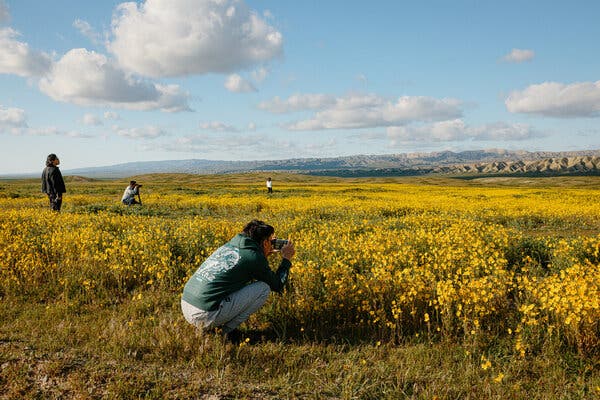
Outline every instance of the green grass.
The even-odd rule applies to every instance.
[[[152,293],[143,303],[127,302],[111,307],[30,304],[20,301],[4,300],[0,316],[3,323],[0,332],[2,398],[210,398],[219,399],[242,398],[301,398],[388,399],[405,398],[439,399],[524,398],[538,399],[561,398],[594,398],[592,382],[598,383],[598,370],[579,359],[564,356],[559,348],[547,348],[537,356],[517,362],[507,357],[501,343],[487,353],[469,352],[462,345],[416,340],[400,345],[350,344],[341,339],[328,343],[299,338],[286,340],[268,335],[261,340],[240,346],[225,344],[215,335],[200,336],[182,320],[177,304],[164,293]],[[486,370],[481,369],[481,355],[491,360],[492,366]]]

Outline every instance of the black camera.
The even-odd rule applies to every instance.
[[[288,240],[284,239],[272,239],[271,242],[273,249],[277,250],[281,250],[281,248],[289,242]]]

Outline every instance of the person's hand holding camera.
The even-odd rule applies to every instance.
[[[287,244],[284,245],[281,249],[281,253],[282,257],[290,261],[295,254],[295,248],[293,243],[290,239]]]

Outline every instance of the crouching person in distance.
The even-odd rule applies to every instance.
[[[128,206],[137,204],[141,204],[141,198],[139,202],[137,202],[135,196],[139,196],[139,190],[142,185],[138,184],[135,180],[131,180],[129,185],[126,188],[122,197],[122,203]]]
[[[281,248],[282,260],[276,272],[270,270],[267,257],[275,251],[272,244],[275,228],[258,220],[253,220],[244,227],[243,232],[237,235],[207,258],[185,285],[181,302],[182,312],[187,321],[202,330],[220,327],[226,339],[235,340],[238,326],[264,305],[271,290],[281,292],[287,279],[291,265],[291,260],[295,253],[295,248],[291,241]]]

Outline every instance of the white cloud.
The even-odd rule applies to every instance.
[[[472,140],[483,141],[503,141],[524,140],[542,136],[542,134],[530,126],[525,124],[509,124],[501,122],[476,126],[470,126],[460,119],[437,122],[432,124],[416,126],[404,126],[388,127],[387,130],[388,137],[395,143],[399,142],[403,143],[424,142],[446,142]]]
[[[223,159],[223,154],[227,155],[224,159],[235,160],[254,160],[258,159],[269,160],[288,158],[324,156],[334,156],[339,143],[333,138],[324,138],[317,143],[301,143],[278,136],[274,137],[265,135],[249,134],[238,135],[233,141],[230,136],[200,134],[202,135],[191,135],[175,138],[167,142],[146,144],[145,149],[154,151],[158,149],[169,152],[190,153],[198,153],[203,157]]]
[[[166,151],[183,152],[201,152],[205,154],[213,153],[218,155],[229,154],[231,158],[242,157],[248,158],[248,150],[265,150],[266,144],[273,145],[273,142],[268,138],[262,135],[241,135],[232,140],[231,137],[208,135],[190,135],[176,138],[175,140],[155,145],[159,148]],[[151,149],[156,150],[156,146]]]
[[[13,74],[24,77],[38,77],[44,75],[49,69],[52,61],[49,55],[45,53],[36,51],[30,49],[28,44],[17,40],[19,33],[11,28],[2,28],[0,31],[0,73]]]
[[[4,0],[0,0],[0,24],[7,22],[10,20],[10,16],[8,8]]]
[[[257,69],[252,72],[252,77],[256,83],[261,83],[266,79],[270,72],[267,68],[263,67],[262,67]]]
[[[102,43],[102,38],[100,34],[94,30],[90,24],[86,21],[80,19],[76,19],[73,23],[73,27],[79,30],[81,34],[89,39],[92,43],[97,44]]]
[[[19,133],[20,135],[37,136],[64,136],[74,138],[91,138],[95,136],[86,134],[74,130],[68,131],[55,127],[49,126],[51,127],[44,127],[28,128],[22,129]]]
[[[21,127],[26,127],[27,125],[26,115],[24,110],[19,108],[5,108],[0,104],[0,130],[5,129],[9,129]]]
[[[82,123],[88,126],[98,126],[103,124],[102,120],[94,114],[86,113],[82,118]]]
[[[76,138],[89,138],[94,136],[83,134],[81,132],[72,130],[68,131],[54,127],[29,127],[27,121],[26,115],[24,109],[14,108],[5,108],[0,105],[0,133],[9,133],[13,135],[24,136],[66,136]]]
[[[248,123],[247,129],[250,131],[255,131],[257,128],[256,123],[252,122]]]
[[[159,127],[150,125],[145,127],[125,128],[113,127],[113,128],[119,136],[125,137],[133,139],[154,139],[163,136],[167,136],[170,134]]]
[[[57,134],[73,138],[79,138],[83,139],[90,138],[94,138],[95,136],[90,134],[86,134],[79,131],[75,131],[71,130],[73,131],[59,131]]]
[[[240,93],[254,92],[258,90],[249,82],[237,74],[233,74],[228,76],[224,84],[225,88],[231,92]]]
[[[118,120],[120,119],[120,115],[116,112],[112,111],[105,111],[103,117],[104,115],[104,119],[109,120]]]
[[[112,39],[106,48],[115,55],[121,65],[127,69],[145,76],[158,77],[211,73],[228,73],[270,60],[281,55],[283,50],[283,39],[281,34],[240,0],[148,0],[142,3],[128,2],[118,6],[112,21]]]
[[[273,113],[285,113],[308,110],[319,110],[334,105],[336,101],[335,97],[323,94],[294,94],[287,99],[283,100],[277,96],[271,100],[263,102],[258,105],[259,108]]]
[[[521,63],[526,61],[530,61],[535,57],[535,52],[531,50],[525,49],[518,49],[514,48],[511,52],[503,56],[503,60],[507,62],[516,63]]]
[[[206,130],[220,132],[238,132],[238,129],[233,126],[226,124],[222,122],[214,121],[211,122],[201,123],[200,126],[201,129]]]
[[[565,84],[554,82],[546,82],[539,84],[532,85],[521,91],[513,91],[505,101],[508,111],[515,113],[527,113],[545,116],[564,118],[587,117],[596,117],[600,116],[600,81],[594,82],[585,82],[569,84]]]
[[[361,143],[365,143],[367,141],[380,141],[385,139],[389,136],[384,132],[370,131],[358,131],[358,133],[352,134],[347,136],[347,138]]]
[[[503,122],[494,123],[473,127],[470,129],[474,140],[491,141],[516,141],[532,139],[546,136],[546,134],[537,130],[528,124],[519,124],[521,123],[510,124]]]
[[[139,80],[128,75],[104,55],[84,49],[72,49],[53,65],[51,71],[40,82],[40,89],[55,100],[88,106],[94,105],[99,106],[121,107],[126,109],[143,110],[160,109],[164,111],[179,111],[190,110],[187,101],[188,95],[181,92],[177,85],[162,85]]]
[[[382,97],[371,94],[369,95],[350,95],[333,99],[324,95],[301,96],[295,99],[291,98],[285,101],[276,98],[270,102],[259,105],[260,108],[267,109],[273,112],[279,112],[304,109],[319,109],[311,119],[294,122],[286,125],[288,130],[352,129],[382,127],[403,125],[413,122],[422,122],[441,121],[460,117],[462,113],[459,100],[453,99],[438,99],[421,96],[402,96],[395,102]]]
[[[389,137],[397,141],[408,142],[431,141],[447,141],[464,140],[470,136],[467,130],[466,124],[460,119],[453,119],[455,120],[443,121],[429,125],[413,126],[399,126],[386,128]]]

